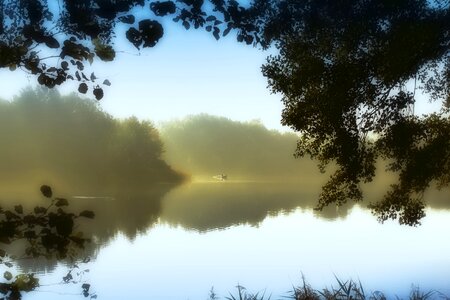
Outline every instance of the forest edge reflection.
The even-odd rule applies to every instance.
[[[89,210],[95,212],[96,217],[87,224],[80,224],[78,229],[93,239],[94,243],[86,245],[85,253],[89,256],[95,256],[99,249],[113,239],[120,233],[132,240],[139,234],[144,233],[157,224],[167,224],[202,233],[214,230],[222,230],[239,225],[259,226],[267,217],[292,213],[297,209],[306,210],[314,210],[317,189],[313,188],[308,190],[297,184],[273,182],[194,182],[177,186],[169,185],[156,185],[148,191],[134,194],[129,193],[119,194],[112,197],[66,197],[70,201],[72,209],[76,211]],[[314,211],[315,217],[332,221],[338,218],[347,218],[355,203],[339,207],[328,207],[325,211]],[[427,196],[429,207],[439,209],[448,209],[445,191],[430,191]],[[55,265],[56,261],[42,261],[48,269]],[[383,191],[380,187],[375,187],[379,194]],[[40,269],[39,264],[33,262],[34,267]],[[24,263],[23,267],[34,268]],[[376,198],[377,194],[371,196]]]

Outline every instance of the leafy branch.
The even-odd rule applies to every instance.
[[[70,205],[66,198],[53,197],[52,189],[44,184],[40,189],[43,196],[50,200],[48,207],[36,206],[32,212],[26,213],[21,205],[17,205],[11,210],[0,208],[0,243],[7,246],[20,241],[25,241],[26,246],[23,254],[18,258],[13,255],[9,255],[6,250],[0,248],[0,265],[4,265],[8,270],[4,271],[3,276],[4,282],[0,282],[0,293],[5,300],[17,300],[22,299],[22,293],[36,290],[39,286],[39,280],[34,273],[13,275],[9,269],[13,268],[14,261],[22,259],[35,259],[42,257],[49,259],[68,259],[74,262],[76,253],[84,248],[86,243],[90,242],[89,238],[84,237],[82,232],[74,232],[76,223],[79,218],[93,219],[95,216],[94,212],[86,210],[76,214],[66,212],[65,208]],[[64,283],[76,283],[71,270],[63,279]],[[82,284],[83,293],[85,297],[96,295],[89,292],[90,285]],[[77,274],[81,275],[86,271],[82,271]],[[79,268],[77,264],[73,268]]]

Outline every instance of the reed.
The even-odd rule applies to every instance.
[[[361,282],[350,279],[345,281],[335,276],[336,281],[336,285],[319,290],[315,289],[308,284],[303,275],[301,285],[293,286],[287,295],[280,297],[276,299],[313,300],[390,300],[382,291],[375,291],[369,293],[365,291]],[[430,300],[435,299],[446,300],[450,300],[450,297],[439,292],[435,291],[429,291],[425,292],[416,286],[412,286],[409,296],[405,299],[396,296],[391,300]],[[229,296],[225,297],[226,300],[270,300],[272,296],[266,296],[266,291],[254,293],[249,292],[246,288],[238,284],[234,293],[229,293]],[[212,288],[210,292],[208,300],[217,300],[221,299]]]

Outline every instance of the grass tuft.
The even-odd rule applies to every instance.
[[[238,284],[236,287],[238,292],[237,291],[237,295],[234,295],[230,293],[230,296],[225,298],[228,300],[270,300],[271,297],[266,298],[265,294],[265,290],[262,294],[259,292],[255,294],[254,294],[247,292],[246,288]]]
[[[333,287],[317,290],[311,287],[306,281],[303,275],[301,284],[297,286],[293,286],[291,291],[289,291],[287,295],[282,297],[283,299],[306,300],[387,300],[387,298],[383,292],[379,291],[375,291],[371,293],[366,293],[360,281],[351,280],[344,281],[335,276],[337,285]],[[238,291],[234,294],[230,293],[228,297],[225,297],[226,300],[270,300],[271,296],[266,297],[265,292],[253,294],[247,291],[246,288],[238,284],[236,287]],[[433,299],[450,300],[450,297],[447,296],[439,292],[433,291],[423,292],[416,286],[413,285],[409,296],[409,300],[429,300]],[[208,300],[216,300],[220,299],[212,287]],[[395,300],[402,300],[397,295]]]

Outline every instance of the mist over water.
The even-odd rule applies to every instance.
[[[42,184],[50,184],[60,196],[70,198],[72,209],[89,209],[96,212],[95,226],[86,229],[103,243],[121,231],[131,239],[159,221],[203,232],[241,224],[256,226],[268,216],[291,212],[298,208],[314,210],[321,187],[330,175],[320,173],[314,162],[306,158],[293,158],[298,135],[269,130],[257,122],[237,122],[225,118],[203,114],[166,122],[157,130],[151,122],[134,119],[118,120],[105,113],[93,102],[74,95],[61,97],[56,91],[27,89],[11,101],[0,101],[0,138],[3,142],[0,151],[0,186],[1,190],[0,199],[4,205],[20,203],[30,208],[42,202],[37,188]],[[362,206],[380,199],[395,179],[394,174],[384,172],[381,162],[374,182],[364,186],[366,199]],[[431,208],[449,209],[448,190],[431,189],[424,197]],[[314,211],[318,217],[330,219],[345,217],[354,202],[341,207],[328,207],[323,212]],[[218,174],[226,174],[229,180],[223,181],[213,177]]]
[[[395,269],[408,267],[433,279],[424,286],[443,287],[450,262],[441,249],[450,249],[446,240],[442,242],[442,232],[448,224],[439,214],[449,215],[450,204],[448,188],[441,191],[431,188],[425,196],[429,214],[422,228],[405,228],[393,223],[380,226],[365,208],[368,203],[379,200],[396,179],[395,174],[385,172],[381,161],[374,182],[364,186],[365,200],[357,205],[350,203],[341,207],[330,206],[323,211],[314,211],[321,187],[328,179],[329,173],[320,174],[314,162],[306,158],[295,159],[293,155],[298,135],[268,130],[259,122],[237,122],[217,116],[199,115],[166,122],[158,129],[150,122],[134,119],[118,120],[103,112],[94,102],[74,96],[61,96],[54,91],[26,90],[11,101],[0,101],[0,192],[0,206],[9,207],[19,204],[27,209],[48,204],[39,192],[39,185],[50,184],[56,196],[68,198],[70,211],[92,210],[96,213],[93,220],[81,222],[77,228],[93,240],[78,257],[93,257],[93,282],[110,299],[122,299],[124,285],[138,285],[120,277],[118,270],[135,273],[158,284],[147,286],[141,282],[134,290],[136,298],[145,294],[161,296],[174,280],[181,280],[181,274],[191,274],[184,284],[186,295],[204,295],[214,285],[219,285],[224,293],[238,282],[256,287],[281,292],[291,287],[287,279],[302,272],[320,287],[327,284],[335,271],[345,275],[361,275],[373,281],[370,286],[383,281],[377,269],[381,263],[390,272],[409,280],[404,290],[421,279]],[[22,269],[59,274],[62,268],[56,260],[32,260],[18,263]],[[10,252],[23,253],[22,245],[11,245]],[[111,291],[105,277],[121,288]],[[228,179],[222,181],[213,176],[226,173]],[[412,250],[414,242],[425,242]],[[387,288],[396,289],[398,280]],[[338,261],[340,257],[350,262]]]
[[[184,118],[185,119],[166,122],[161,127],[161,136],[167,149],[164,155],[168,162],[177,167],[190,173],[195,178],[202,180],[211,180],[212,176],[223,173],[228,175],[230,180],[254,181],[259,180],[286,181],[294,181],[300,178],[316,180],[320,175],[314,163],[308,159],[295,159],[294,154],[298,135],[291,133],[281,133],[277,131],[267,129],[257,121],[249,122],[237,122],[225,118],[203,114]]]
[[[88,193],[100,196],[106,193],[145,188],[158,183],[180,183],[184,177],[172,169],[162,158],[163,146],[158,133],[152,123],[139,121],[135,118],[118,120],[103,112],[92,100],[82,99],[74,95],[68,96],[61,96],[54,91],[28,89],[24,91],[10,102],[0,101],[0,138],[2,142],[0,149],[0,179],[2,190],[14,189],[21,190],[27,186],[35,188],[45,183],[56,187],[61,191],[78,195]]]

